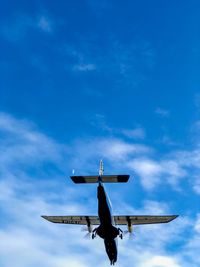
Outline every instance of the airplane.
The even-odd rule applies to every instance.
[[[47,216],[43,215],[42,217],[47,220],[54,223],[83,225],[86,225],[89,233],[92,234],[92,239],[94,239],[97,235],[104,240],[105,249],[109,259],[112,266],[117,262],[117,237],[122,239],[124,234],[122,230],[117,225],[127,225],[129,234],[131,234],[133,230],[133,225],[157,224],[158,223],[167,223],[173,220],[179,216],[177,215],[155,216],[147,215],[149,216],[143,215],[118,215],[112,216],[111,205],[103,184],[106,183],[117,183],[121,182],[123,183],[129,181],[129,175],[104,175],[103,161],[101,159],[99,170],[99,175],[91,176],[69,176],[75,184],[90,183],[98,183],[97,189],[98,207],[98,216],[82,216],[84,215],[76,216]],[[93,225],[99,225],[95,229],[91,229]]]

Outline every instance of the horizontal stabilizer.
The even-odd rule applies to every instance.
[[[117,225],[136,225],[149,224],[166,223],[167,223],[173,220],[178,217],[178,215],[160,216],[153,216],[149,215],[145,216],[132,216],[128,215],[130,216],[114,216],[114,220]]]
[[[104,183],[114,183],[123,182],[127,182],[129,178],[129,175],[102,175],[101,177],[101,181]],[[78,184],[81,183],[97,183],[99,180],[99,176],[71,176],[71,178],[73,182]]]

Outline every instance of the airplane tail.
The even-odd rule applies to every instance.
[[[100,160],[99,172],[99,176],[95,175],[96,176],[70,176],[73,182],[77,184],[84,183],[97,183],[100,181],[103,183],[112,183],[127,182],[129,178],[129,175],[104,175],[104,169],[103,162],[104,161]]]

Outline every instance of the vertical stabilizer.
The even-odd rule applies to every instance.
[[[103,164],[103,160],[100,160],[99,174],[99,176],[103,176],[104,170]]]

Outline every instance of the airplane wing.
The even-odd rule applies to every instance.
[[[178,217],[178,215],[160,216],[127,216],[123,215],[125,216],[114,216],[114,220],[117,225],[133,225],[152,224],[163,223],[167,223],[173,220]],[[53,223],[68,224],[89,225],[98,225],[100,224],[99,217],[97,216],[47,216],[43,215],[41,217]]]
[[[152,224],[163,223],[167,223],[173,220],[178,217],[178,215],[160,216],[132,216],[128,215],[130,216],[114,216],[114,220],[117,225],[135,225]]]
[[[99,225],[100,223],[98,216],[47,216],[43,215],[41,217],[49,221],[54,223],[69,224],[87,225]]]

